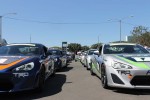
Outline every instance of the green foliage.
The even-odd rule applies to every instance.
[[[102,44],[103,43],[95,43],[97,44],[93,44],[91,47],[91,49],[95,49],[99,48]]]
[[[89,50],[89,47],[87,46],[82,46],[81,50],[82,49],[84,51],[85,51]]]
[[[81,50],[81,44],[75,43],[72,43],[68,44],[68,47],[69,51],[73,52],[77,52],[77,51]]]
[[[148,28],[141,26],[137,26],[139,27],[134,27],[133,31],[131,33],[132,38],[128,41],[130,42],[135,43],[138,43],[145,46],[149,46],[150,48],[150,31],[149,33]]]

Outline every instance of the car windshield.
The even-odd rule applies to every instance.
[[[49,53],[52,55],[61,55],[61,52],[58,50],[49,50]]]
[[[5,56],[10,55],[18,55],[25,56],[40,55],[41,53],[41,52],[38,46],[32,45],[6,45],[8,46],[4,46],[0,47],[0,55],[7,55]]]
[[[146,49],[139,45],[105,45],[104,48],[104,54],[123,54],[121,53],[130,54],[138,54],[149,53]]]
[[[93,52],[97,50],[90,50],[88,54],[89,55],[93,55],[95,53]]]

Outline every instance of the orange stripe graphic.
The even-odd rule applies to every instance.
[[[6,65],[0,65],[0,70],[2,70],[10,67],[26,59],[27,58],[22,58],[22,59],[15,61]]]

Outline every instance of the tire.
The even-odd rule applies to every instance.
[[[54,62],[53,63],[52,67],[53,65],[53,73],[51,75],[52,77],[55,76],[56,70]]]
[[[92,63],[91,61],[90,68],[90,72],[92,76],[96,74],[93,73],[92,65]]]
[[[66,60],[64,68],[67,68],[67,62]]]
[[[41,70],[39,74],[38,85],[38,87],[36,89],[37,92],[42,92],[44,87],[45,81],[45,69],[44,68],[42,69]]]
[[[101,67],[101,79],[102,87],[106,89],[108,89],[109,88],[107,82],[107,76],[106,71],[104,63]]]

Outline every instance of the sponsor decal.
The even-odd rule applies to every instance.
[[[133,58],[135,61],[140,62],[149,62],[150,61],[150,57],[130,57]]]
[[[0,65],[0,70],[2,70],[10,67],[26,59],[27,58],[23,58],[21,59],[8,64],[2,65]],[[3,59],[3,61],[4,61],[4,60]]]
[[[15,77],[21,78],[21,77],[25,78],[23,77],[28,77],[29,75],[29,73],[27,72],[23,73],[13,73]]]
[[[0,64],[2,64],[6,61],[8,60],[4,58],[2,59],[0,59]]]
[[[115,56],[121,59],[121,60],[128,62],[130,64],[134,66],[138,67],[143,69],[150,69],[150,67],[144,63],[142,62],[136,62],[137,61],[130,60],[124,57],[121,57],[121,56]],[[130,58],[131,58],[131,57]],[[142,57],[141,57],[142,58]],[[145,58],[145,57],[144,58]],[[133,59],[133,58],[132,58]],[[144,60],[145,60],[145,59]]]
[[[122,74],[127,75],[131,75],[131,72],[128,70],[117,70],[118,73],[122,75]]]

